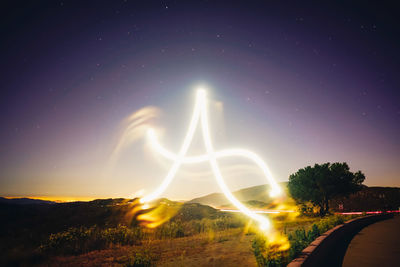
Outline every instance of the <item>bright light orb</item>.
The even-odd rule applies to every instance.
[[[251,160],[258,165],[265,176],[271,187],[270,196],[274,197],[278,196],[282,192],[276,181],[272,177],[271,173],[263,160],[256,154],[250,151],[244,149],[238,148],[215,151],[213,147],[210,135],[207,111],[206,91],[203,89],[198,89],[196,93],[196,101],[192,117],[180,151],[176,154],[167,150],[158,142],[156,134],[154,130],[150,128],[147,132],[147,137],[152,147],[157,153],[174,162],[160,186],[150,194],[140,199],[141,203],[151,202],[157,198],[164,192],[175,176],[179,168],[183,164],[192,164],[207,161],[209,162],[214,175],[222,191],[227,198],[237,209],[251,218],[258,222],[261,230],[266,230],[270,227],[270,223],[268,219],[252,211],[245,206],[238,200],[234,196],[230,191],[225,183],[217,162],[217,158],[236,156],[246,158]],[[187,157],[185,156],[191,143],[198,124],[201,124],[203,139],[206,150],[206,154],[202,155]]]

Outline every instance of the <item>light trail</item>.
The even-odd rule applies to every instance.
[[[296,211],[292,210],[252,210],[252,212],[256,213],[267,214],[271,214],[288,213],[293,213]],[[240,210],[230,209],[219,209],[220,211],[227,212],[240,212]]]
[[[147,136],[153,149],[160,154],[173,162],[173,164],[167,174],[160,186],[152,193],[140,199],[141,203],[151,202],[157,198],[164,192],[175,176],[179,168],[183,164],[193,164],[208,161],[219,186],[226,197],[239,211],[258,222],[261,229],[266,230],[270,225],[269,220],[265,217],[259,215],[258,212],[250,210],[234,197],[225,183],[217,162],[217,158],[236,156],[243,157],[252,160],[262,171],[271,187],[270,195],[273,197],[277,196],[281,193],[281,189],[273,178],[267,166],[261,158],[256,154],[247,150],[238,148],[234,149],[229,149],[218,151],[214,151],[210,135],[207,111],[207,103],[205,90],[197,90],[195,106],[188,130],[179,153],[175,154],[169,151],[160,145],[154,130],[150,128],[147,132]],[[199,123],[201,124],[203,139],[207,154],[189,157],[185,157],[194,135],[196,128]]]
[[[338,212],[334,214],[347,215],[355,215],[370,214],[374,214],[391,213],[400,213],[400,210],[389,210],[385,211],[360,211],[344,212]]]

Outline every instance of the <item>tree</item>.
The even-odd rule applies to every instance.
[[[293,198],[299,203],[311,202],[314,206],[319,207],[321,217],[329,211],[329,200],[337,196],[345,196],[357,191],[360,189],[365,178],[364,174],[360,170],[355,173],[350,172],[348,164],[344,162],[345,163],[327,163],[320,165],[315,163],[314,167],[308,166],[289,176],[288,189]]]

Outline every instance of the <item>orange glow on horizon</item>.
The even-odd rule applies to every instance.
[[[4,198],[9,199],[13,199],[26,198],[38,200],[52,201],[58,203],[70,202],[83,201],[91,201],[97,199],[105,199],[114,198],[116,197],[98,196],[90,196],[92,197],[86,196],[41,196],[33,195],[35,196],[26,195],[24,196],[4,196]]]

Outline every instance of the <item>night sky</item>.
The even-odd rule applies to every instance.
[[[389,2],[364,3],[365,1],[338,4],[270,1],[94,1],[25,1],[11,1],[1,7],[1,64],[0,196],[41,196],[68,199],[103,197],[131,197],[140,189],[150,190],[161,182],[170,163],[160,161],[149,154],[144,142],[136,142],[122,153],[112,173],[104,170],[121,132],[121,122],[132,113],[147,106],[157,107],[162,112],[156,126],[164,129],[162,144],[177,153],[190,117],[196,86],[205,85],[216,108],[212,113],[212,129],[215,148],[245,147],[256,152],[265,159],[277,180],[286,181],[291,173],[310,164],[328,162],[347,161],[353,171],[362,170],[366,176],[365,185],[400,186],[400,60],[400,23],[397,9]],[[186,199],[218,191],[212,176],[206,174],[201,177],[192,174],[198,171],[209,171],[208,164],[194,170],[184,169],[164,195],[177,199]],[[232,190],[264,183],[263,179],[255,174],[237,174],[227,178]]]

